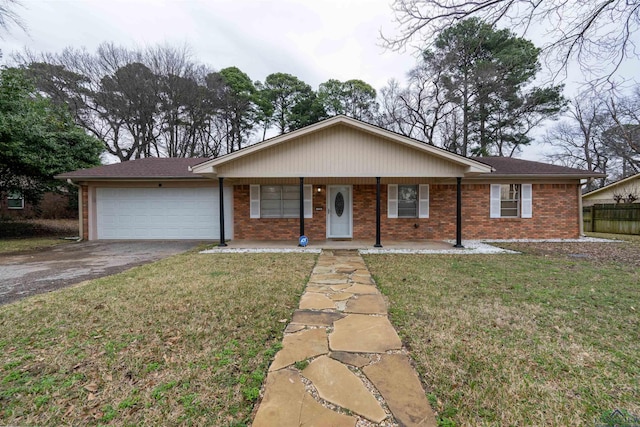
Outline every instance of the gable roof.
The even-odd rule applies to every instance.
[[[432,166],[439,168],[445,173],[456,173],[448,176],[459,176],[463,174],[485,174],[491,172],[491,167],[477,161],[361,121],[342,114],[247,147],[243,149],[208,161],[194,167],[194,173],[213,176],[218,174],[220,169],[224,171],[221,175],[233,176],[234,172],[241,173],[258,174],[257,166],[268,163],[271,170],[281,168],[283,176],[323,176],[321,166],[327,172],[325,176],[401,176],[403,172],[409,176],[413,173],[422,174]],[[323,140],[323,145],[316,144],[314,138],[320,135],[331,137]],[[341,161],[342,170],[328,170]],[[240,165],[240,171],[231,172],[233,164]],[[434,164],[429,166],[424,162],[428,157]],[[282,158],[282,154],[290,154],[295,151],[290,157]],[[397,155],[394,160],[383,156]],[[360,150],[354,154],[355,143]],[[397,164],[401,159],[407,163],[402,165]],[[417,158],[421,158],[422,168],[418,164]],[[256,159],[253,165],[249,165],[250,159]],[[287,144],[292,141],[300,142],[300,144]],[[396,160],[395,167],[388,163]],[[283,158],[281,165],[276,164]]]
[[[573,168],[539,162],[507,157],[490,156],[486,157],[471,157],[476,161],[484,163],[491,166],[494,170],[490,177],[532,177],[577,178],[600,177],[605,176],[604,174]]]
[[[203,177],[197,175],[190,171],[191,167],[210,159],[208,158],[161,158],[149,157],[147,158],[132,160],[114,164],[104,165],[88,169],[83,169],[54,176],[58,179],[155,179],[159,178],[172,179],[202,179]]]
[[[614,182],[598,189],[593,190],[582,195],[582,197],[590,197],[602,192],[612,189],[617,186],[625,184],[636,179],[640,180],[640,173],[633,175],[628,177]]]

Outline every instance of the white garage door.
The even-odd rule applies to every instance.
[[[97,239],[219,239],[219,197],[218,188],[96,188],[97,229]],[[232,188],[225,187],[225,238],[232,238],[231,212]]]

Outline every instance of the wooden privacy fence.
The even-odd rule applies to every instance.
[[[597,205],[583,207],[584,232],[593,232],[623,234],[640,234],[640,204],[595,204]]]

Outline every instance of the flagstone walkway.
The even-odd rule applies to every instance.
[[[357,251],[325,250],[320,255],[291,323],[286,328],[282,348],[277,354],[269,369],[263,398],[254,418],[253,427],[344,426],[436,426],[436,421],[418,377],[395,330],[388,319],[386,301],[377,289],[363,260]]]

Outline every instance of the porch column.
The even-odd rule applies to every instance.
[[[224,178],[219,176],[219,212],[220,210],[219,216],[220,236],[220,240],[219,247],[226,247],[227,245],[225,242],[225,233],[224,210],[224,195],[223,184]]]
[[[462,177],[457,177],[457,192],[456,215],[456,243],[453,247],[460,248],[465,248],[462,244],[462,204],[461,187],[461,183]]]
[[[299,210],[300,232],[299,237],[303,236],[305,232],[304,229],[304,178],[300,176],[299,181],[299,194],[300,198],[299,205]]]
[[[378,248],[382,248],[381,241],[381,219],[380,221],[381,213],[380,201],[381,199],[381,177],[376,177],[376,241],[374,247]]]

